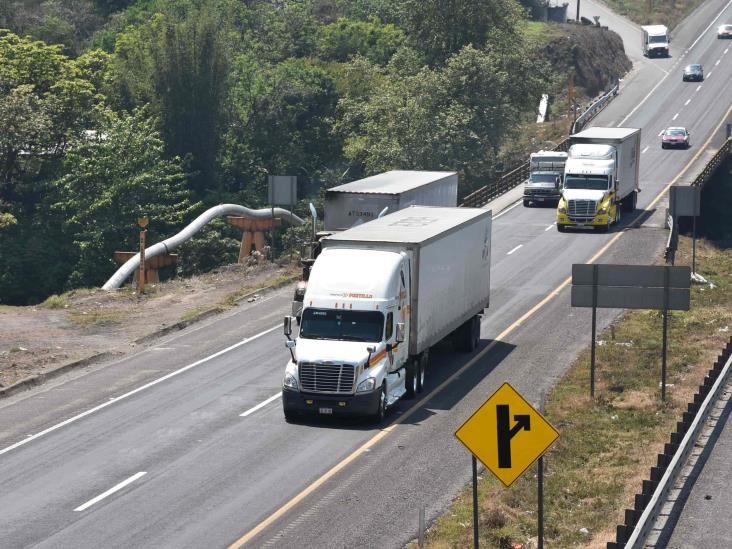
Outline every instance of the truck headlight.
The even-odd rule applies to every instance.
[[[605,207],[601,207],[601,208],[597,210],[596,214],[599,215],[603,215],[607,213],[607,209]]]
[[[376,379],[371,377],[361,381],[357,387],[356,393],[370,392],[374,390]]]
[[[289,373],[286,373],[283,382],[283,386],[291,389],[298,390],[298,384],[297,380],[295,376]]]

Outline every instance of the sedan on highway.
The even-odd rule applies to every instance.
[[[728,38],[732,38],[732,24],[723,24],[718,27],[717,34],[717,38],[722,39]]]
[[[682,79],[684,81],[704,81],[703,69],[701,64],[692,64],[684,68]]]
[[[683,127],[669,127],[662,133],[661,140],[661,145],[663,149],[676,147],[685,148],[690,148],[690,133]]]

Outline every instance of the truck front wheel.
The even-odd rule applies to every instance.
[[[413,399],[418,391],[418,383],[420,372],[419,373],[420,367],[419,358],[409,358],[406,366],[405,385],[406,392],[404,396],[405,399]]]
[[[420,393],[424,390],[425,386],[426,371],[428,367],[429,363],[429,351],[427,350],[421,354],[419,361],[419,369],[417,379],[417,392]]]
[[[371,419],[374,424],[381,424],[385,418],[386,412],[386,387],[383,383],[380,390],[379,400],[376,412],[371,416]]]

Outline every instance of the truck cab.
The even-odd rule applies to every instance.
[[[380,420],[388,406],[407,393],[405,365],[408,359],[409,337],[410,264],[407,254],[376,250],[325,249],[315,262],[304,298],[300,329],[297,338],[287,344],[293,351],[292,360],[287,364],[283,386],[283,404],[286,417],[308,412],[327,415],[364,415]],[[413,391],[423,374],[412,377]]]
[[[670,41],[668,29],[665,25],[649,25],[641,27],[642,33],[642,49],[645,56],[650,57],[669,57],[669,45]]]
[[[567,156],[567,152],[549,151],[540,151],[530,155],[530,175],[524,186],[523,203],[524,207],[547,202],[556,205],[561,195],[561,189]]]

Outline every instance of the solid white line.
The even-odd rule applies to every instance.
[[[521,199],[509,207],[504,209],[498,214],[494,216],[493,215],[493,219],[496,219],[507,213],[514,208],[521,204],[523,199]]]
[[[646,146],[641,152],[641,154],[644,154],[649,148],[649,146]]]
[[[701,83],[700,86],[699,84],[695,91],[697,91],[698,92],[702,87]]]
[[[270,397],[264,401],[259,404],[240,414],[240,417],[245,417],[249,415],[262,408],[276,399],[281,397],[282,392],[278,392],[278,393]]]
[[[507,252],[507,255],[511,255],[512,254],[523,246],[523,244],[521,244],[510,250],[512,251]]]
[[[544,232],[551,230],[555,225],[557,223],[554,223],[552,224],[545,229]]]
[[[717,60],[714,65],[714,66],[718,66],[720,62],[720,60]]]
[[[143,471],[135,474],[106,491],[73,510],[76,512],[80,512],[90,507],[98,502],[128,485],[147,473]]]
[[[618,127],[622,126],[647,100],[665,80],[669,76],[668,72],[631,111],[618,125]],[[686,51],[687,52],[691,50],[696,44],[700,40],[719,18],[730,5],[732,5],[732,0],[730,0],[714,19],[692,44]]]
[[[679,114],[680,113],[676,113],[673,117],[672,120],[674,121],[678,118]]]
[[[687,99],[687,100],[684,104],[684,106],[688,106],[691,101],[691,99]]]
[[[281,329],[281,325],[277,325],[271,328],[239,342],[224,349],[168,374],[133,390],[118,397],[113,398],[106,402],[70,418],[64,421],[35,434],[31,435],[24,439],[18,442],[0,450],[0,456],[31,441],[41,437],[102,409],[112,404],[120,401],[178,375],[211,360],[243,345],[259,338],[277,329]]]

